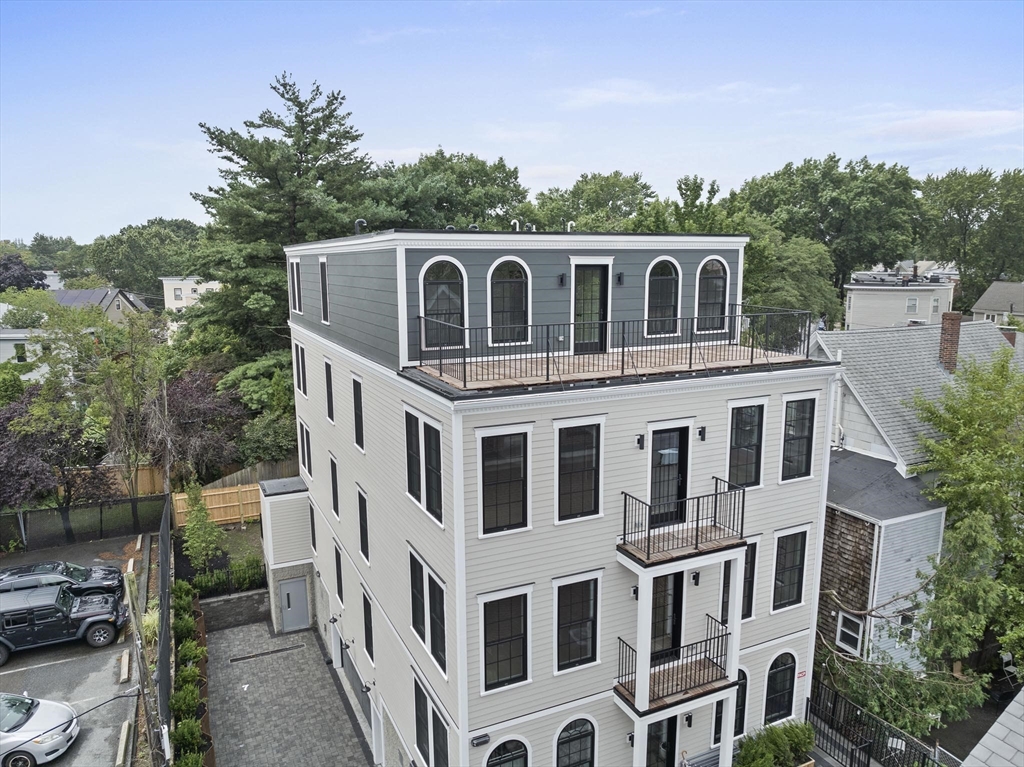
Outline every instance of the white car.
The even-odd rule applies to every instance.
[[[78,736],[80,729],[76,711],[66,703],[31,698],[14,694],[0,693],[0,767],[30,767],[52,761],[64,753]]]

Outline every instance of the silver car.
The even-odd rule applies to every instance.
[[[76,739],[80,730],[76,712],[66,703],[31,698],[14,694],[0,693],[0,767],[30,767],[52,761],[64,753]]]

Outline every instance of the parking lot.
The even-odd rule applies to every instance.
[[[119,683],[121,653],[130,646],[126,643],[115,643],[105,648],[91,648],[83,641],[71,641],[36,649],[30,649],[13,653],[7,663],[0,668],[0,690],[69,703],[79,713],[81,734],[66,754],[54,763],[59,767],[111,767],[114,763],[122,723],[132,716],[133,697],[117,697],[135,689],[138,670],[131,668],[131,679],[125,684]],[[136,537],[132,536],[31,552],[17,552],[0,557],[0,568],[53,559],[69,561],[82,565],[117,564],[123,568],[134,549]]]

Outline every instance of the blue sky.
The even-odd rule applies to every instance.
[[[217,159],[208,153],[197,123],[233,128],[275,103],[267,84],[286,69],[305,87],[313,80],[347,95],[353,124],[365,134],[360,147],[377,160],[409,161],[438,146],[513,163],[532,192],[570,183],[582,172],[640,171],[661,195],[675,195],[675,180],[686,173],[717,179],[726,190],[787,163],[830,153],[905,164],[917,175],[985,165],[997,170],[1024,165],[1024,2],[915,3],[493,2],[340,3],[260,2],[0,2],[0,238],[29,240],[36,231],[86,241],[155,216],[205,219],[188,194],[216,182]]]

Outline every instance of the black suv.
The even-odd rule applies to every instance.
[[[119,567],[106,565],[86,567],[68,562],[56,561],[46,561],[27,565],[10,567],[0,569],[0,592],[47,586],[67,585],[72,594],[76,596],[84,596],[109,593],[120,599],[124,590],[123,577]]]
[[[111,594],[75,597],[66,586],[52,586],[0,593],[0,665],[4,664],[12,651],[20,650],[83,638],[92,647],[102,647],[112,643],[127,619],[127,608]]]

